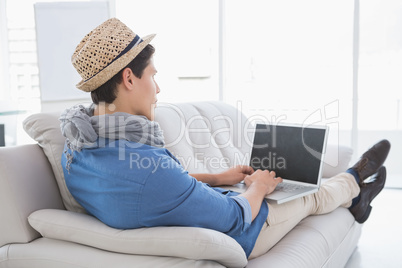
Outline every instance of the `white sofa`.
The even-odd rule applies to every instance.
[[[361,225],[356,223],[347,209],[339,208],[327,215],[311,216],[301,222],[266,254],[256,259],[248,260],[239,244],[233,239],[222,233],[208,229],[184,227],[162,227],[131,230],[119,230],[111,228],[85,213],[68,192],[62,174],[60,161],[64,140],[59,127],[58,114],[35,114],[24,121],[24,129],[39,143],[13,147],[0,148],[0,211],[1,215],[0,228],[0,267],[205,267],[343,267],[355,248],[361,232]],[[170,105],[162,105],[156,109],[156,119],[164,131],[167,148],[176,155],[190,172],[219,172],[232,165],[247,163],[250,152],[250,139],[252,135],[252,126],[242,113],[233,107],[221,102],[201,102]],[[347,168],[352,152],[350,148],[338,146],[328,146],[326,156],[326,162],[339,162],[336,166],[324,165],[323,176],[327,178]]]

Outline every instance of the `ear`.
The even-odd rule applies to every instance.
[[[126,88],[131,89],[133,88],[134,84],[134,75],[131,69],[127,67],[127,68],[124,69],[122,73],[122,82]]]

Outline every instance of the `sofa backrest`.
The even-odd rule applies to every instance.
[[[254,130],[254,126],[239,109],[222,102],[192,102],[194,103],[160,104],[155,111],[155,119],[160,125],[164,133],[166,148],[172,152],[190,173],[216,173],[225,170],[229,167],[241,164],[248,165],[250,157]],[[61,165],[61,156],[63,151],[65,139],[61,134],[59,118],[60,113],[43,113],[30,116],[24,122],[24,129],[42,148],[51,165],[64,204],[67,210],[84,213],[85,211],[72,196],[66,186]],[[338,163],[334,168],[324,163],[323,177],[331,176],[345,170],[352,154],[344,150],[340,151],[341,147],[335,146],[331,151],[338,153],[329,155],[336,159],[344,159],[348,161],[338,161],[345,164],[340,166],[337,161],[331,161]]]
[[[35,144],[21,146],[0,148],[0,216],[1,214],[0,227],[1,232],[0,239],[0,247],[10,243],[27,243],[40,236],[28,223],[28,216],[33,212],[45,208],[49,208],[64,209],[51,167],[42,150],[39,146]]]
[[[191,173],[215,173],[223,171],[232,166],[240,164],[248,165],[249,161],[253,127],[244,115],[236,108],[222,102],[196,102],[192,103],[164,104],[156,109],[155,119],[160,125],[164,132],[166,147],[175,155],[184,167]]]
[[[198,102],[196,103],[162,104],[156,109],[155,119],[160,125],[164,133],[166,146],[180,161],[185,168],[191,173],[209,172],[216,173],[236,164],[248,164],[247,156],[250,146],[245,140],[243,132],[247,122],[245,116],[235,108],[222,102]],[[50,163],[58,185],[63,202],[67,210],[84,213],[85,211],[75,200],[69,192],[65,183],[61,162],[61,157],[65,139],[61,134],[59,118],[60,113],[40,113],[28,117],[24,122],[24,129],[42,148]]]

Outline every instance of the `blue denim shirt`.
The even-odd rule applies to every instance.
[[[258,215],[251,223],[251,208],[247,200],[236,193],[219,188],[213,188],[206,184],[198,181],[190,175],[167,149],[121,140],[98,140],[97,146],[72,152],[66,146],[62,158],[62,163],[66,184],[73,197],[91,214],[109,226],[120,229],[128,229],[159,226],[186,226],[208,228],[222,232],[234,238],[243,248],[249,257],[262,226],[268,215],[268,206],[264,201]],[[67,159],[66,152],[72,154],[73,158],[67,171]]]

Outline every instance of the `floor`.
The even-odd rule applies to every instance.
[[[398,268],[402,267],[402,187],[399,186],[402,182],[402,176],[397,178],[391,177],[387,182],[386,187],[376,198],[371,204],[373,208],[370,217],[364,225],[362,231],[362,235],[359,241],[358,246],[345,267],[348,268],[375,268],[379,267],[390,268]]]

